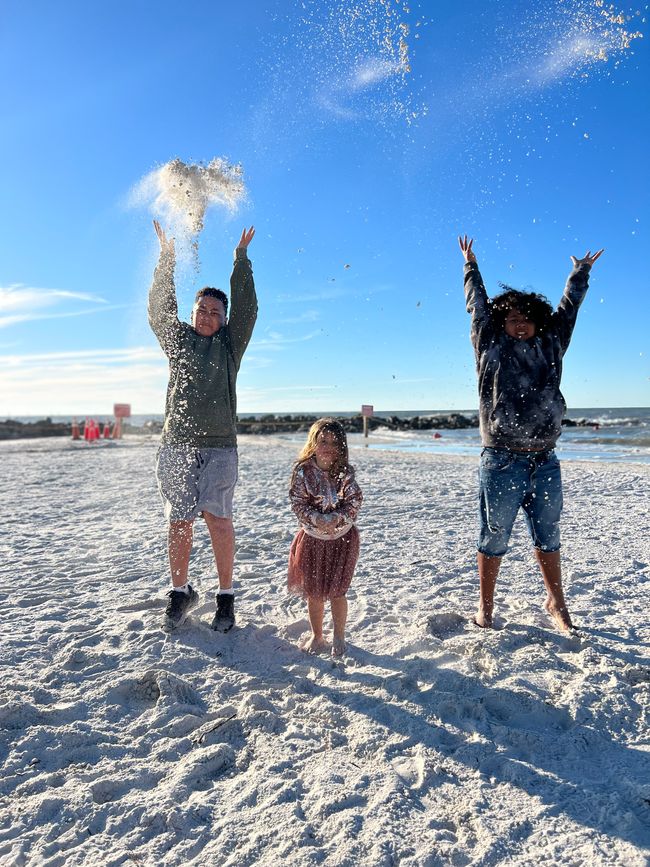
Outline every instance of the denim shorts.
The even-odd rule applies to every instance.
[[[563,502],[560,464],[553,450],[527,453],[512,452],[506,449],[486,447],[482,450],[479,468],[479,511],[480,527],[477,547],[479,552],[491,556],[501,556],[506,553],[513,525],[519,509],[523,509],[534,547],[544,552],[554,552],[560,549],[560,536],[559,525]]]
[[[156,464],[156,475],[166,517],[169,522],[194,520],[197,516],[204,512],[223,518],[231,518],[234,489],[238,478],[238,454],[236,448],[210,448],[198,449],[183,445],[162,445],[158,452]]]

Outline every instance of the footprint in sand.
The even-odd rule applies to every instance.
[[[119,612],[135,613],[152,609],[162,608],[165,604],[164,598],[148,598],[123,606],[118,606],[115,610]]]
[[[30,596],[18,600],[14,603],[18,607],[25,608],[36,607],[51,601],[51,597],[43,596]]]
[[[463,630],[467,620],[456,612],[440,612],[429,617],[427,623],[427,628],[430,634],[435,637],[443,640],[457,634]]]
[[[81,647],[77,647],[65,655],[61,663],[59,663],[60,667],[67,671],[89,675],[94,674],[113,669],[119,666],[121,659],[118,655],[101,652],[97,653],[92,653],[86,650]]]
[[[177,803],[184,801],[194,792],[198,790],[206,790],[212,788],[214,781],[235,765],[236,754],[231,746],[222,743],[214,746],[198,749],[180,761],[165,781],[160,784],[159,790],[163,791],[167,789],[171,800]]]

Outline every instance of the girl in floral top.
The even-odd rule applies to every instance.
[[[288,583],[289,590],[306,597],[312,634],[303,648],[309,652],[319,653],[329,648],[323,637],[323,623],[325,600],[330,600],[333,624],[332,656],[341,656],[346,650],[344,635],[347,612],[347,594],[359,554],[359,535],[355,522],[363,497],[348,460],[347,440],[343,426],[332,418],[321,418],[313,424],[293,471],[289,495],[292,508],[300,523],[300,528],[292,542],[289,558]]]

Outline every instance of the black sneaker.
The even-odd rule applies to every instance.
[[[192,608],[196,606],[199,600],[199,594],[188,584],[189,592],[174,590],[168,592],[169,601],[165,610],[162,628],[166,631],[171,631],[175,629],[183,623]]]
[[[218,593],[216,598],[217,602],[217,609],[213,620],[211,626],[213,630],[225,633],[231,629],[235,624],[234,603],[234,594]]]

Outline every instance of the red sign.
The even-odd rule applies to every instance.
[[[129,418],[131,415],[131,404],[114,404],[114,414],[115,418]]]
[[[363,417],[372,417],[374,412],[374,405],[362,405],[361,409],[361,413]]]

